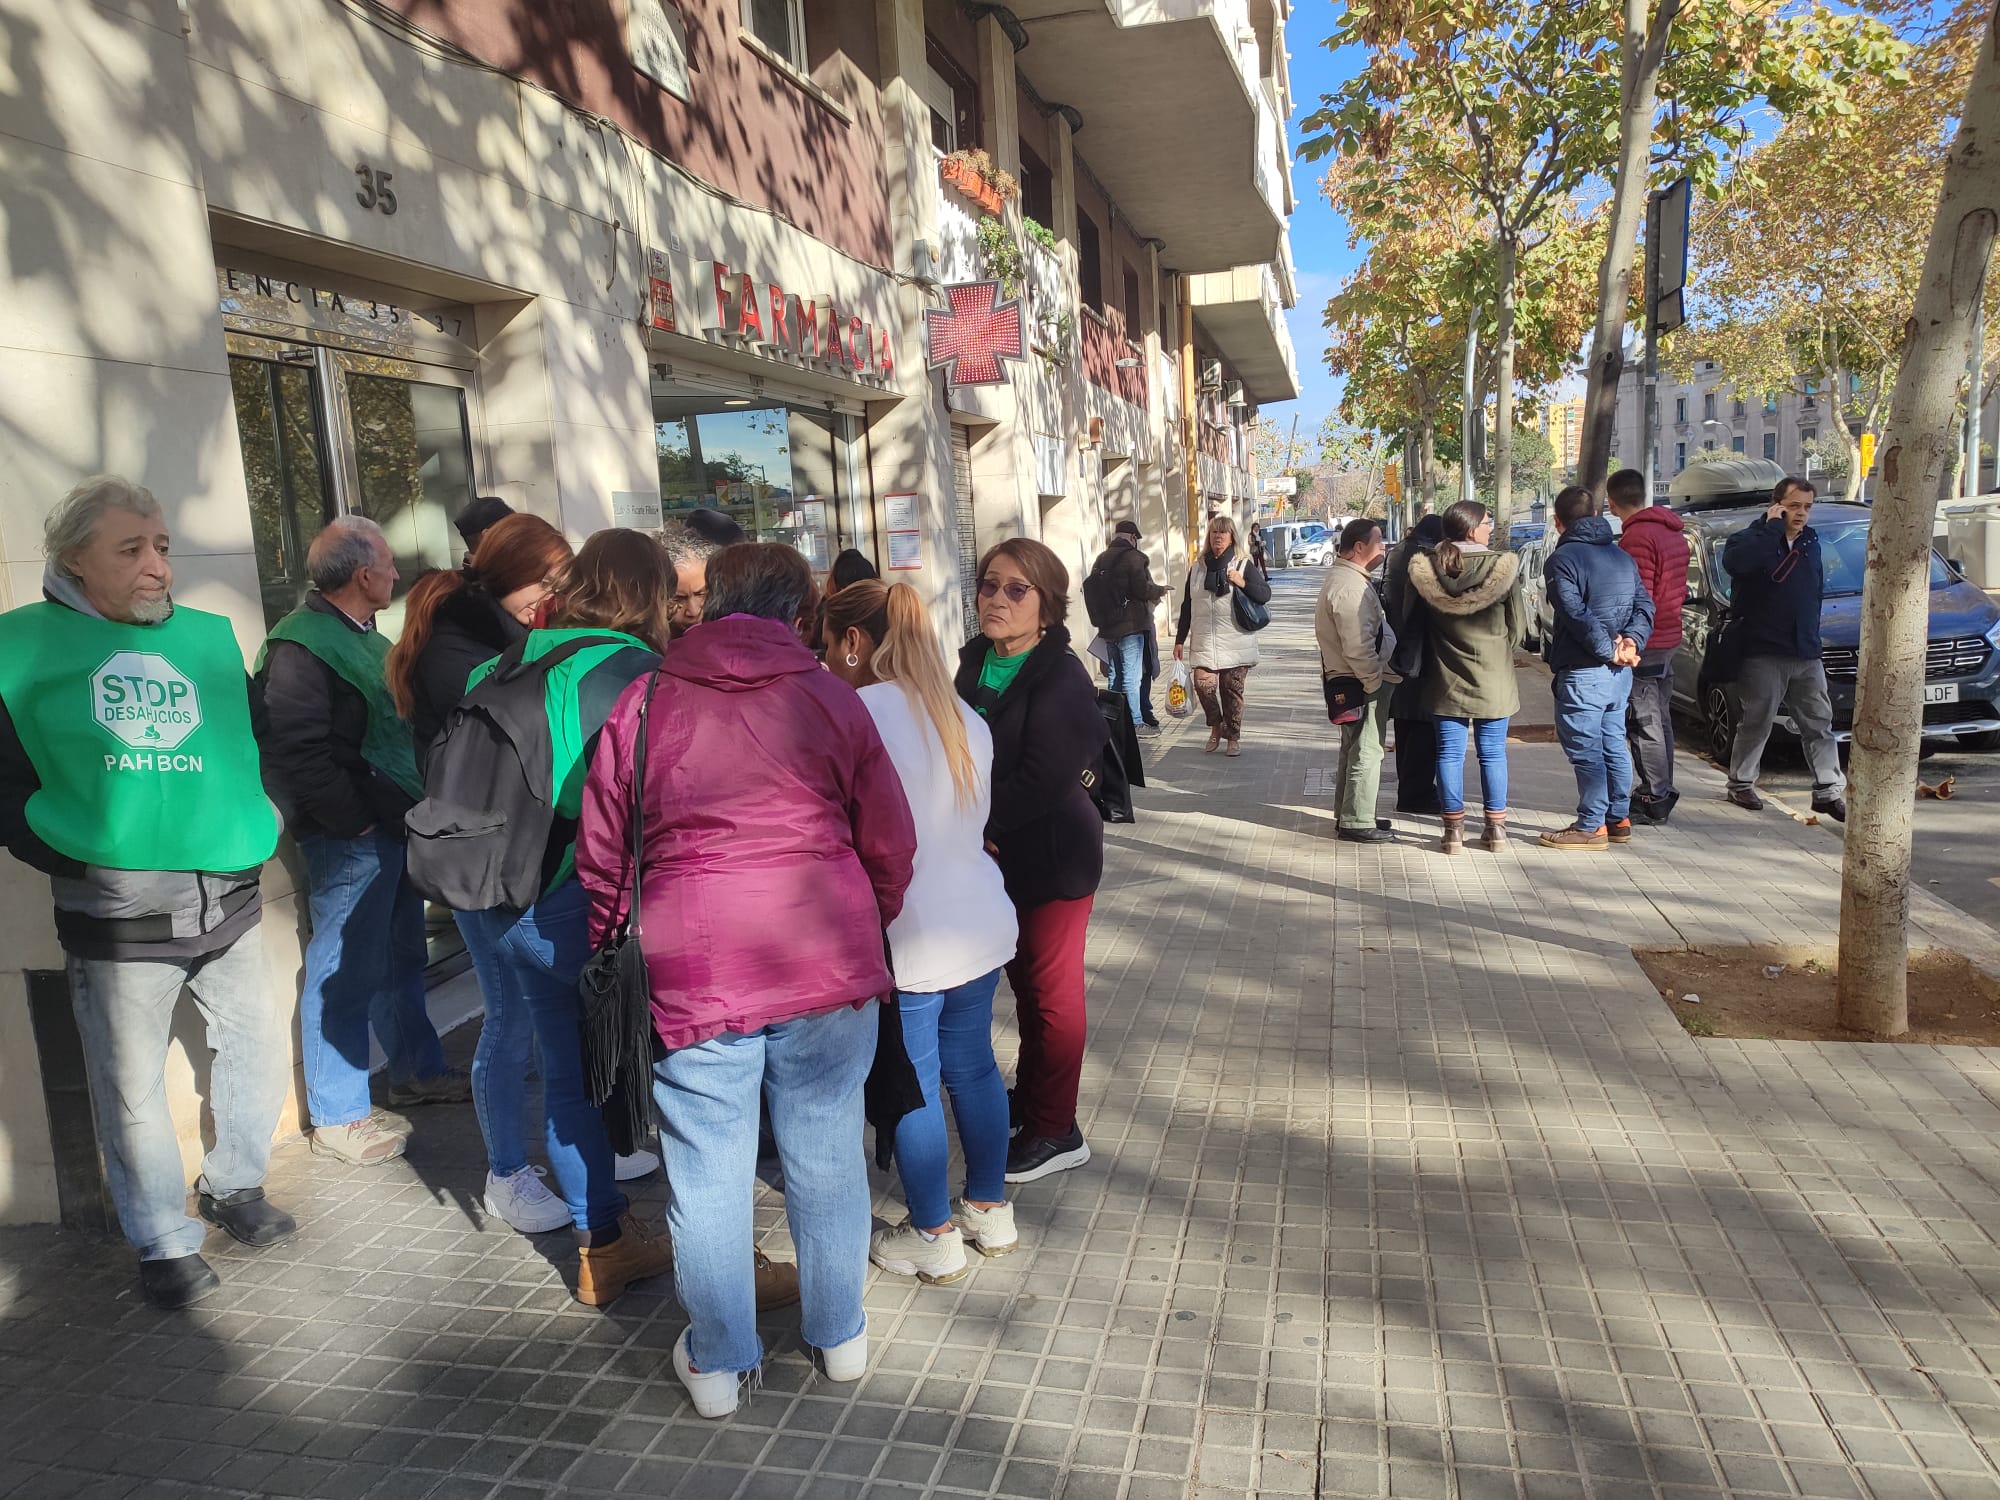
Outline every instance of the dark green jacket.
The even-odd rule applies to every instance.
[[[1421,704],[1427,716],[1479,719],[1511,718],[1520,710],[1513,656],[1523,637],[1522,604],[1517,586],[1519,565],[1514,554],[1488,551],[1465,554],[1457,576],[1439,572],[1436,553],[1415,553],[1409,563],[1409,583],[1429,608]]]

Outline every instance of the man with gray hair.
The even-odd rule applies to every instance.
[[[677,639],[701,621],[706,602],[706,573],[709,560],[722,550],[721,545],[677,520],[661,529],[660,540],[676,570],[676,591],[670,603],[669,626],[673,638]]]
[[[445,1064],[440,1039],[427,1014],[424,978],[427,950],[422,899],[405,879],[404,815],[423,795],[410,727],[398,714],[384,676],[389,647],[373,620],[391,601],[399,574],[389,546],[376,522],[346,515],[329,523],[310,544],[306,567],[314,588],[302,604],[272,627],[257,668],[264,783],[299,846],[308,875],[312,925],[300,1011],[312,1148],[353,1165],[378,1165],[403,1154],[405,1139],[374,1114],[369,1091],[370,1019],[387,1055],[388,1102],[396,1107],[470,1099],[470,1078]]]
[[[164,1081],[170,1034],[182,990],[194,991],[214,1054],[209,1099],[215,1137],[197,1178],[200,1215],[250,1246],[268,1245],[294,1231],[292,1218],[264,1200],[262,1181],[288,1083],[285,1018],[266,990],[258,873],[277,842],[278,816],[261,789],[243,657],[228,619],[173,603],[168,529],[158,501],[143,487],[108,474],[85,480],[65,495],[45,521],[44,600],[0,615],[0,838],[15,857],[49,875],[106,1176],[123,1232],[139,1253],[141,1295],[155,1308],[184,1308],[216,1290],[220,1279],[199,1253],[206,1229],[186,1212],[187,1180]]]

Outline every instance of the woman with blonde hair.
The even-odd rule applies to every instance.
[[[1008,1107],[991,1037],[992,1007],[1002,966],[1014,957],[1018,924],[998,867],[985,851],[985,827],[992,805],[992,736],[982,718],[959,698],[920,597],[913,587],[870,579],[851,583],[825,602],[825,644],[828,669],[859,691],[896,769],[916,826],[917,846],[909,892],[888,933],[903,1038],[923,1090],[924,1107],[904,1116],[895,1130],[895,1154],[909,1216],[903,1225],[874,1234],[869,1258],[885,1271],[934,1283],[954,1282],[967,1274],[966,1242],[988,1257],[1009,1252],[1019,1243],[1004,1185],[1008,1140]],[[954,1210],[949,1195],[947,1141],[940,1089],[949,1093],[965,1159],[965,1193]]]
[[[1211,517],[1203,550],[1190,569],[1178,621],[1174,658],[1188,657],[1193,667],[1195,687],[1209,731],[1205,754],[1226,745],[1225,755],[1239,756],[1247,676],[1260,658],[1255,636],[1238,622],[1235,595],[1239,592],[1254,605],[1268,605],[1272,592],[1266,576],[1239,541],[1234,521],[1220,512]]]

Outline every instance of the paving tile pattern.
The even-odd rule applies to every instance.
[[[801,1355],[794,1318],[770,1318],[762,1389],[725,1423],[694,1418],[669,1366],[681,1319],[667,1283],[635,1290],[602,1314],[570,1299],[575,1257],[562,1235],[528,1241],[481,1211],[482,1161],[470,1109],[423,1110],[409,1160],[367,1172],[281,1148],[270,1187],[304,1222],[295,1240],[258,1254],[211,1239],[227,1291],[188,1315],[161,1316],[138,1303],[123,1249],[70,1233],[0,1233],[0,1493],[28,1496],[703,1497],[995,1496],[1040,1500],[1227,1500],[1280,1495],[1690,1500],[1720,1494],[1958,1500],[1999,1495],[2000,1057],[1985,1050],[1693,1041],[1653,998],[1630,944],[1829,938],[1836,904],[1830,833],[1723,807],[1717,778],[1693,770],[1674,830],[1610,855],[1566,856],[1526,847],[1536,829],[1561,823],[1568,775],[1553,746],[1515,748],[1515,853],[1443,859],[1414,834],[1380,850],[1334,842],[1330,800],[1300,793],[1333,759],[1312,673],[1308,594],[1282,585],[1239,761],[1201,755],[1199,732],[1169,732],[1137,825],[1116,830],[1091,948],[1095,1018],[1082,1118],[1096,1156],[1090,1166],[1019,1191],[1024,1248],[943,1289],[877,1276],[868,1291],[874,1368],[853,1387],[825,1383]],[[782,1203],[759,1196],[766,1247],[784,1253]],[[885,1178],[877,1210],[901,1215]]]

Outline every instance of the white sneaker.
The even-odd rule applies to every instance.
[[[871,1262],[890,1274],[916,1278],[928,1284],[948,1284],[962,1279],[970,1271],[962,1237],[955,1225],[933,1239],[928,1239],[908,1220],[899,1226],[878,1231],[871,1237],[869,1255]]]
[[[698,1415],[711,1419],[729,1416],[738,1409],[742,1378],[735,1372],[698,1372],[692,1367],[688,1351],[689,1329],[683,1329],[673,1346],[672,1359],[676,1374],[688,1392]]]
[[[518,1231],[527,1234],[540,1234],[571,1226],[573,1221],[568,1207],[542,1184],[547,1169],[531,1164],[504,1178],[489,1172],[486,1183],[485,1206],[487,1212],[501,1218]]]
[[[857,1380],[867,1371],[867,1337],[865,1331],[837,1346],[814,1350],[819,1367],[828,1379],[838,1382],[849,1382]]]
[[[979,1209],[961,1199],[953,1214],[953,1222],[963,1236],[982,1256],[995,1257],[1013,1252],[1019,1245],[1013,1204],[1008,1203],[992,1209]]]
[[[662,1160],[658,1155],[649,1151],[640,1150],[628,1155],[618,1155],[615,1160],[615,1180],[621,1182],[636,1180],[650,1175],[659,1169]]]

